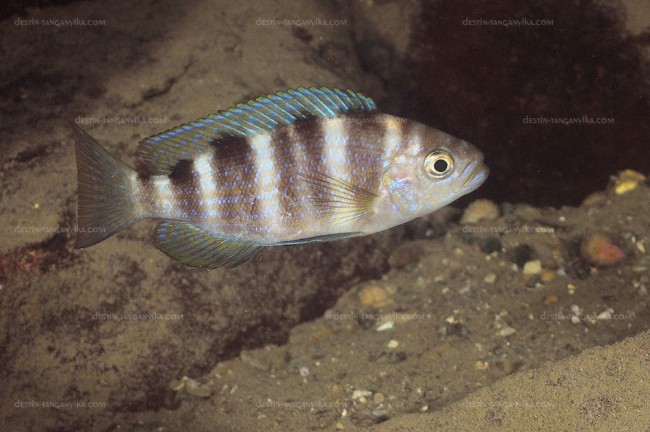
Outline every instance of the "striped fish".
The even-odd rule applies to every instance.
[[[420,123],[380,113],[371,99],[354,91],[314,87],[293,89],[261,97],[146,139],[140,143],[138,169],[133,169],[109,153],[77,126],[76,154],[78,173],[78,232],[76,247],[89,247],[145,218],[161,219],[155,231],[155,246],[169,256],[189,266],[215,268],[221,266],[234,267],[258,255],[265,247],[331,240],[376,233],[432,212],[480,186],[489,174],[481,152],[468,143]]]

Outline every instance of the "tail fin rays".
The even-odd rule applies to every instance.
[[[76,155],[78,178],[78,231],[75,247],[82,248],[93,245],[128,227],[142,218],[141,211],[137,202],[133,196],[131,179],[134,172],[130,167],[107,151],[89,135],[75,124],[73,124],[76,136]]]

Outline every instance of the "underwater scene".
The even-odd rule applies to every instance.
[[[650,6],[646,0],[276,0],[118,1],[60,0],[9,0],[0,7],[0,431],[97,432],[255,431],[648,430],[650,423]]]

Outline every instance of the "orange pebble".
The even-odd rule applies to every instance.
[[[555,304],[559,301],[559,297],[557,295],[553,294],[549,295],[548,295],[545,300],[545,303],[549,305],[554,304]]]
[[[584,238],[581,247],[581,252],[584,259],[590,264],[598,266],[611,266],[619,263],[625,258],[626,254],[620,247],[612,243],[612,241],[605,235],[601,233],[597,233]]]

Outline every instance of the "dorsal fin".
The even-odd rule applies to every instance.
[[[363,111],[370,112],[377,110],[374,101],[364,95],[348,90],[312,87],[308,89],[302,87],[267,95],[235,106],[207,117],[148,138],[140,142],[139,153],[141,161],[152,174],[168,174],[180,160],[191,160],[209,151],[212,145],[225,137],[238,136],[246,137],[269,131],[281,126],[291,124],[295,121],[312,117],[334,117],[340,114]]]

